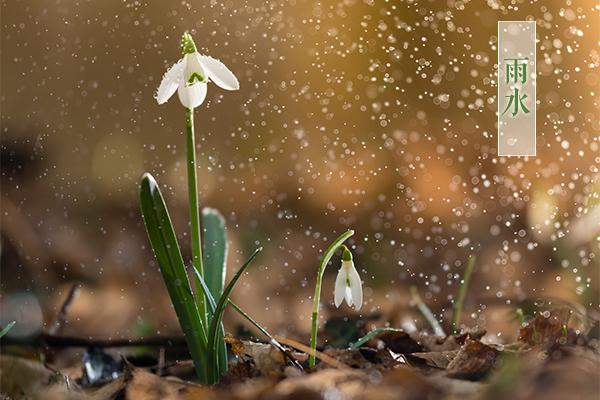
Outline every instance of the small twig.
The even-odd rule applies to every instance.
[[[420,312],[421,312],[432,328],[436,336],[447,337],[443,329],[428,306],[424,303],[419,294],[415,286],[411,286],[410,289],[412,299],[415,303]]]
[[[70,289],[68,294],[60,309],[60,310],[55,319],[54,322],[49,329],[49,334],[56,335],[61,332],[65,324],[68,313],[73,302],[76,298],[79,292],[80,287],[79,284],[74,284]]]
[[[314,351],[315,357],[319,359],[330,366],[335,367],[341,369],[350,369],[349,366],[317,350],[312,350],[310,347],[294,340],[275,335],[274,337],[281,343],[296,349],[305,353],[309,354]]]
[[[165,348],[161,346],[159,349],[158,361],[157,366],[157,370],[156,374],[162,377],[165,366]]]
[[[457,328],[460,322],[463,305],[470,280],[472,273],[474,269],[476,257],[472,255],[469,258],[467,266],[460,286],[459,291],[456,302],[454,303],[454,307],[452,327],[454,332],[457,332]]]

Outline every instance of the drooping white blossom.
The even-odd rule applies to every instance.
[[[182,40],[183,57],[166,72],[156,93],[155,98],[160,105],[167,102],[177,90],[180,101],[184,107],[192,109],[197,107],[203,103],[206,97],[207,92],[208,82],[214,82],[217,86],[230,91],[239,89],[239,82],[235,76],[223,63],[218,60],[206,55],[202,55],[198,52],[191,36],[187,33],[184,33]]]
[[[334,297],[334,302],[337,308],[339,307],[345,299],[349,306],[353,306],[357,311],[361,308],[363,300],[362,285],[359,275],[354,265],[351,252],[345,247],[342,257],[342,265],[338,272],[335,284]]]

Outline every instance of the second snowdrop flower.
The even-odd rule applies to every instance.
[[[222,63],[218,60],[206,55],[200,55],[190,34],[185,33],[182,38],[182,49],[183,57],[165,73],[162,80],[155,97],[158,103],[162,104],[168,101],[177,90],[179,99],[183,106],[189,109],[194,109],[203,103],[206,97],[207,91],[207,82],[213,82],[224,90],[239,90],[239,82],[233,73]]]
[[[353,306],[357,311],[361,308],[363,300],[362,285],[359,275],[354,265],[352,254],[346,246],[343,246],[342,265],[338,272],[335,284],[334,299],[336,307],[339,307],[345,299],[349,306]]]

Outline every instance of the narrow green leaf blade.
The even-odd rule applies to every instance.
[[[1,338],[9,332],[16,323],[16,321],[10,321],[0,332],[0,338]]]
[[[223,291],[226,274],[227,240],[225,220],[218,210],[211,208],[203,208],[202,215],[204,239],[203,247],[204,267],[204,280],[210,291],[214,299],[219,299]]]
[[[204,381],[208,381],[207,370],[207,342],[206,329],[202,324],[183,260],[166,206],[163,197],[155,180],[150,174],[146,173],[142,178],[140,189],[140,201],[142,213],[149,239],[155,255],[184,335],[197,372],[200,379]]]
[[[351,349],[358,349],[367,342],[378,335],[383,332],[403,332],[403,330],[398,328],[383,327],[379,327],[374,329],[365,335],[355,342],[350,344],[349,347]]]
[[[235,285],[241,276],[250,264],[262,250],[262,246],[261,248],[256,249],[246,262],[241,266],[227,286],[225,288],[217,304],[209,329],[208,337],[209,341],[207,348],[209,354],[209,360],[215,360],[214,363],[218,365],[219,363],[217,360],[219,348],[218,344],[219,336],[217,332],[221,324],[224,310]],[[219,366],[220,371],[224,370],[224,367]]]

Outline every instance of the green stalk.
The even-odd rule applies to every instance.
[[[194,269],[198,271],[200,276],[204,276],[201,239],[198,195],[197,184],[197,170],[194,127],[194,113],[193,109],[186,109],[187,159],[188,193],[191,231],[192,263]],[[206,300],[202,290],[199,290],[200,284],[196,279],[196,299],[201,318],[204,326],[208,326],[208,322],[206,306]]]
[[[475,264],[476,256],[470,256],[468,262],[461,284],[460,283],[459,291],[456,302],[454,303],[453,318],[452,326],[455,333],[457,332],[457,328],[460,322],[463,305],[465,299],[466,293]]]
[[[315,366],[316,359],[315,354],[317,342],[318,318],[322,280],[326,266],[334,254],[343,243],[354,234],[354,230],[348,230],[336,239],[327,249],[324,254],[319,267],[313,300],[312,322],[311,327],[311,340],[310,345],[311,351],[309,357],[309,365],[311,368]]]

